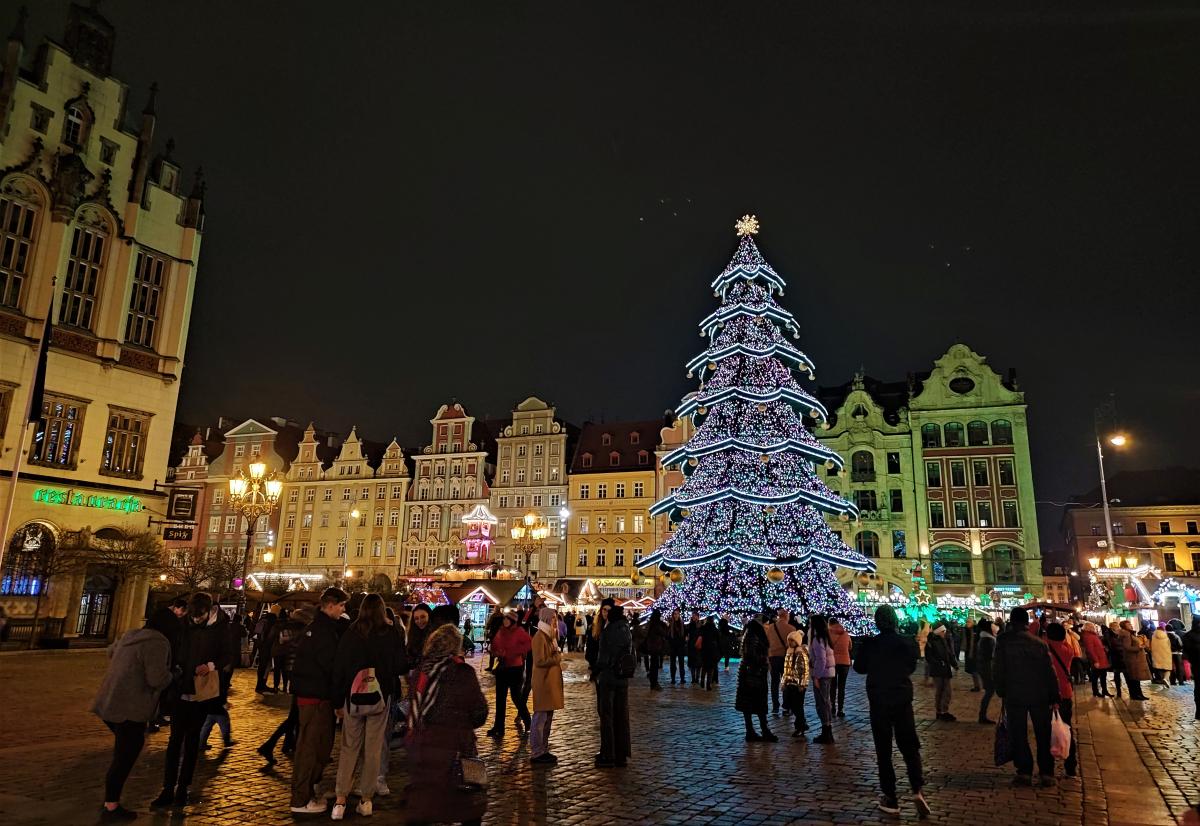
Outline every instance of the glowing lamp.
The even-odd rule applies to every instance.
[[[258,480],[263,478],[266,473],[266,464],[261,461],[251,462],[249,466],[250,475],[252,479]]]
[[[536,516],[533,512],[529,512],[524,515],[523,520],[524,524],[528,527],[532,527],[536,521]]]
[[[231,497],[241,497],[245,495],[248,485],[248,480],[240,476],[229,479],[229,489]]]
[[[1129,556],[1125,558],[1126,567],[1133,568],[1137,567],[1138,561],[1138,557],[1134,556]]]
[[[350,517],[354,519],[358,519],[361,515],[359,509],[354,509],[350,511]]]
[[[1089,563],[1091,568],[1095,569],[1099,567],[1101,562],[1100,557],[1094,556],[1089,558]]]
[[[263,555],[263,561],[268,564],[272,563],[274,559],[274,554],[271,550],[266,550]]]
[[[277,500],[280,496],[282,492],[283,484],[282,480],[278,479],[271,479],[266,482],[266,492],[268,499]]]
[[[1124,446],[1128,440],[1126,434],[1118,433],[1113,435],[1109,438],[1109,442],[1113,445],[1119,447]]]
[[[160,581],[165,582],[167,579],[167,574],[164,573],[160,574],[159,579]]]

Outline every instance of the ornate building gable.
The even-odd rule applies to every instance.
[[[895,423],[889,421],[884,408],[867,389],[864,374],[860,372],[855,375],[849,392],[837,408],[829,429],[815,434],[822,440],[831,440],[848,433],[850,444],[875,442],[873,434],[894,435],[907,433],[909,429],[907,407],[901,407],[894,412]]]
[[[376,475],[382,478],[396,478],[410,476],[403,450],[394,437],[385,449],[381,463],[377,471]]]
[[[1025,405],[1024,393],[1018,390],[1011,376],[1007,382],[987,364],[987,360],[964,344],[956,343],[940,358],[936,360],[934,369],[928,378],[924,380],[922,389],[910,399],[910,409],[923,411],[945,409],[980,408],[1019,405]]]
[[[373,474],[368,464],[362,448],[362,443],[357,434],[356,427],[352,425],[352,429],[342,444],[338,455],[334,460],[327,474],[328,478],[344,479],[361,478],[371,478]]]

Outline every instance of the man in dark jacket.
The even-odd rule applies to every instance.
[[[271,646],[272,631],[277,619],[276,615],[264,607],[260,612],[260,617],[255,627],[254,642],[258,658],[256,692],[264,694],[270,690],[266,683],[266,676],[272,665]]]
[[[601,634],[596,661],[598,706],[601,746],[595,764],[598,768],[625,767],[631,752],[628,707],[628,679],[633,670],[630,665],[635,665],[632,636],[621,606],[614,606],[609,611],[607,624]]]
[[[1017,776],[1013,785],[1032,785],[1033,758],[1028,741],[1027,718],[1032,720],[1037,750],[1037,762],[1041,786],[1055,786],[1054,763],[1050,748],[1051,728],[1051,707],[1058,703],[1059,689],[1046,642],[1028,632],[1029,618],[1027,610],[1018,607],[1011,610],[1009,628],[998,638],[993,658],[993,679],[997,696],[1002,698]]]
[[[925,654],[929,675],[934,680],[936,716],[938,720],[952,722],[957,719],[949,710],[952,691],[952,679],[957,667],[957,661],[950,643],[947,625],[940,622],[927,639]]]
[[[316,799],[315,790],[330,759],[334,739],[335,717],[332,703],[334,662],[343,625],[340,621],[349,598],[340,588],[330,587],[322,595],[318,611],[313,620],[301,633],[294,648],[294,663],[292,673],[292,691],[296,698],[299,721],[299,729],[293,761],[290,811],[298,813],[323,813],[326,809],[325,801]]]
[[[876,609],[875,621],[880,633],[862,643],[854,663],[855,671],[867,675],[866,684],[872,733],[876,751],[882,794],[878,805],[881,810],[891,814],[899,813],[895,772],[892,761],[892,736],[905,761],[908,777],[919,815],[923,818],[928,816],[930,809],[922,794],[924,784],[919,742],[913,712],[913,690],[910,676],[915,669],[918,655],[916,644],[912,639],[898,635],[895,610],[885,605]]]
[[[1195,719],[1200,721],[1200,615],[1194,615],[1191,629],[1182,638],[1182,649],[1183,655],[1190,665],[1194,689]]]

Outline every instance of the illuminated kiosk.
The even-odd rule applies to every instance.
[[[1097,556],[1089,558],[1090,569],[1088,573],[1090,588],[1086,601],[1086,614],[1095,617],[1102,617],[1106,623],[1114,618],[1126,618],[1140,610],[1146,619],[1157,619],[1156,602],[1145,580],[1152,578],[1157,581],[1162,578],[1161,570],[1148,564],[1140,564],[1137,556],[1122,557],[1117,553],[1102,559]]]

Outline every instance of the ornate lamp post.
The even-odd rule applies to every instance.
[[[549,529],[544,519],[534,512],[530,511],[524,515],[522,523],[513,526],[510,530],[511,537],[514,541],[514,550],[523,555],[524,563],[526,594],[525,603],[527,609],[531,602],[531,580],[530,561],[532,556],[540,547],[542,542],[549,534]]]
[[[257,461],[249,465],[249,477],[242,471],[229,480],[230,504],[247,522],[245,549],[241,569],[241,581],[239,601],[239,609],[244,615],[246,604],[245,588],[254,535],[258,519],[273,512],[281,496],[283,483],[272,470],[268,474],[265,462]]]

